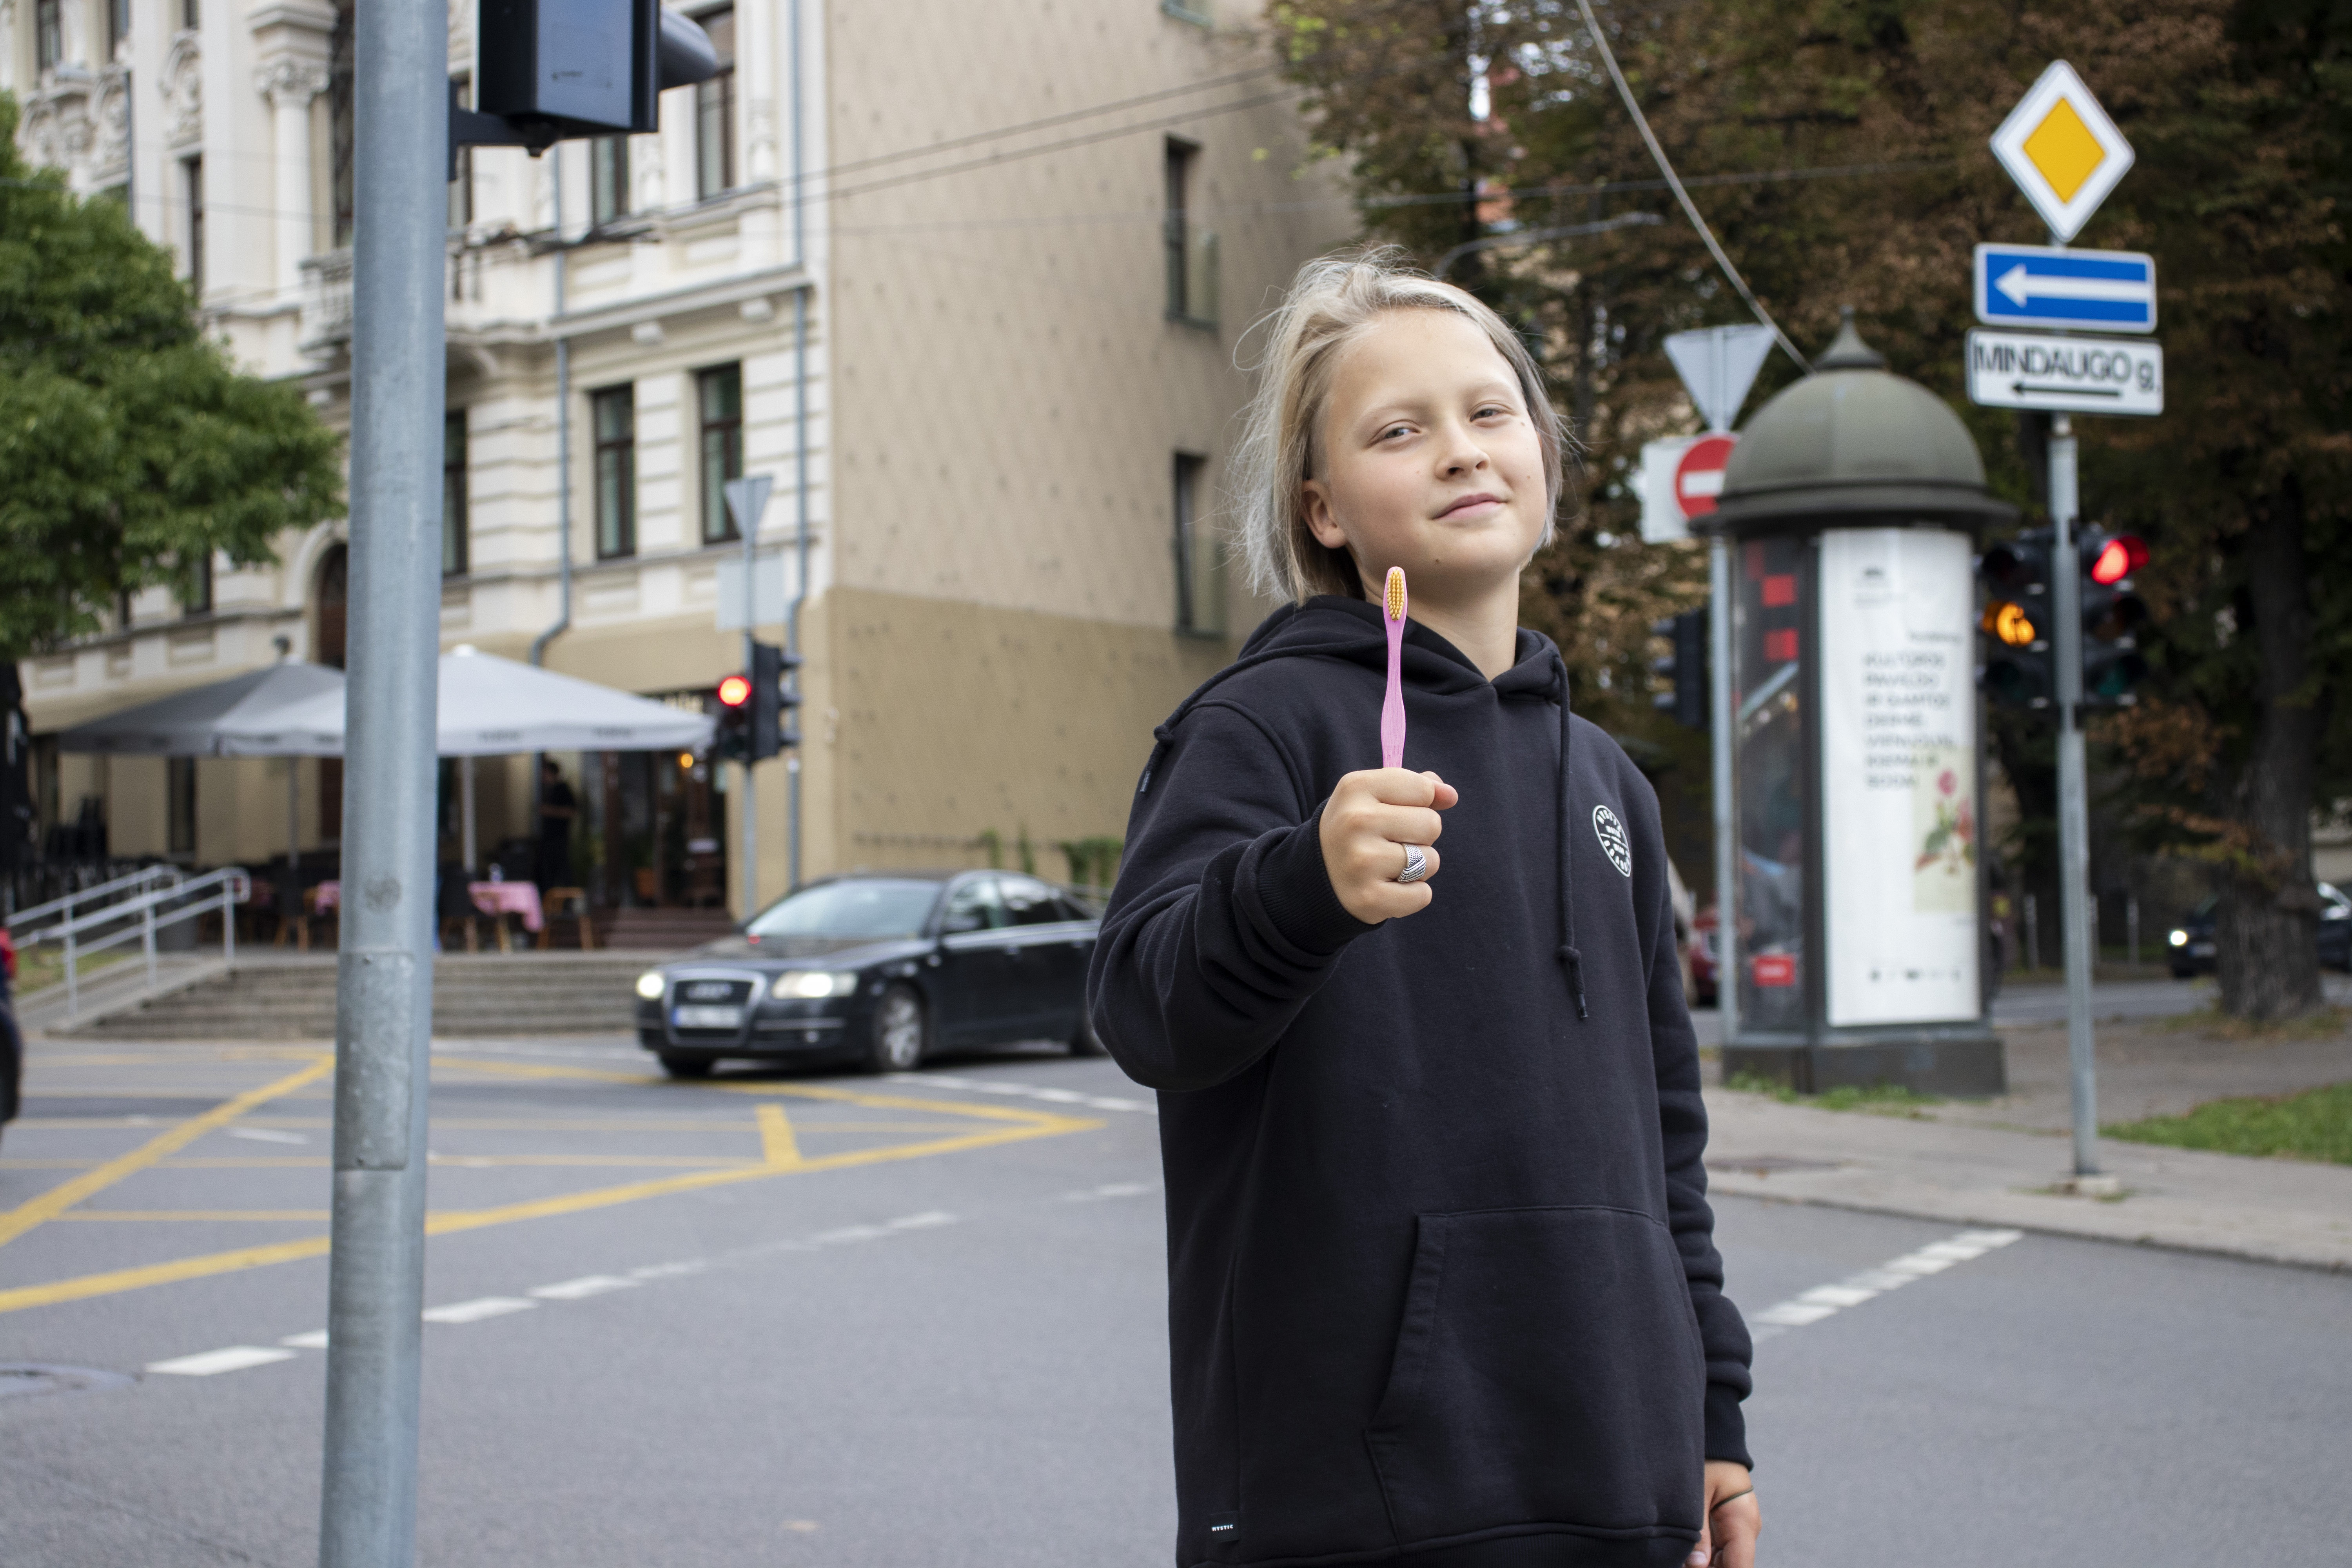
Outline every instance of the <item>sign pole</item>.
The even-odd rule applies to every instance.
[[[2057,749],[2062,910],[2073,1112],[2074,1166],[2077,1179],[2097,1175],[2095,1066],[2092,998],[2095,933],[2089,925],[2086,754],[2077,706],[2082,695],[2082,626],[2079,553],[2072,542],[2078,510],[2077,447],[2067,414],[2054,415],[2048,447],[2050,507],[2053,529],[2052,579],[2059,689]]]
[[[1738,1037],[1738,987],[1737,851],[1734,763],[1733,581],[1730,541],[1719,532],[1710,542],[1709,669],[1717,921],[1716,950],[1719,1043],[1728,1043]]]
[[[754,475],[725,482],[722,496],[738,529],[743,547],[743,673],[753,678],[758,614],[756,538],[773,482],[772,475]],[[740,764],[742,798],[740,828],[743,873],[744,918],[748,920],[758,909],[757,826],[754,785],[755,759],[746,756]]]
[[[408,1568],[415,1557],[436,848],[434,814],[445,361],[447,7],[373,4],[358,7],[351,493],[351,618],[342,934],[338,975],[327,1368],[320,1560],[322,1568]]]

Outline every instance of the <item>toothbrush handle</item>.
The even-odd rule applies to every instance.
[[[1381,716],[1381,733],[1383,768],[1402,767],[1406,732],[1406,721],[1402,690],[1401,666],[1402,624],[1391,623],[1389,627],[1387,684]]]

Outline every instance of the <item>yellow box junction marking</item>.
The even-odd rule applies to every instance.
[[[425,1217],[427,1237],[599,1209],[671,1194],[785,1175],[844,1169],[980,1149],[1099,1128],[1100,1120],[995,1105],[976,1105],[808,1085],[751,1083],[714,1086],[723,1092],[827,1101],[878,1110],[907,1110],[996,1124],[984,1131],[812,1157],[800,1153],[791,1121],[773,1102],[754,1108],[765,1157],[730,1168],[700,1171],[482,1209],[434,1212]],[[331,1237],[319,1236],[0,1290],[1,1313],[326,1256]],[[286,1079],[226,1103],[214,1111],[174,1128],[146,1149],[175,1137],[174,1149],[275,1096],[310,1082],[332,1068],[327,1058]],[[667,1080],[641,1074],[436,1057],[435,1065],[514,1078],[569,1079],[636,1085],[665,1085]],[[141,1166],[108,1175],[120,1160],[70,1184],[87,1196]],[[142,1167],[170,1151],[162,1149],[141,1163]]]
[[[58,1185],[0,1215],[0,1247],[132,1174],[159,1162],[202,1136],[225,1126],[259,1106],[327,1076],[333,1068],[332,1056],[321,1055],[297,1072],[224,1101],[211,1110],[175,1124],[140,1147]]]

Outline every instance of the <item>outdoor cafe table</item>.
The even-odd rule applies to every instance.
[[[468,894],[477,910],[499,918],[499,941],[500,952],[511,952],[511,943],[503,916],[509,913],[520,915],[525,930],[535,934],[543,929],[544,918],[537,887],[528,881],[477,881],[468,884]],[[322,913],[340,905],[340,882],[331,880],[319,883],[313,896],[314,909]]]

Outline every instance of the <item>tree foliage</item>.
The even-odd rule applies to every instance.
[[[2079,242],[2156,254],[2170,408],[2160,420],[2080,420],[2085,519],[2145,534],[2156,552],[2139,584],[2156,608],[2149,699],[2099,731],[2145,843],[2206,858],[2222,877],[2221,976],[2225,1005],[2257,1015],[2315,1005],[2308,826],[2312,806],[2352,792],[2352,713],[2336,697],[2352,673],[2352,577],[2324,569],[2352,540],[2352,345],[2345,340],[2352,270],[2344,222],[2352,147],[2352,12],[2336,0],[2060,0],[2037,9],[1969,0],[1612,0],[1595,9],[1640,101],[1711,225],[1761,300],[1800,344],[1822,344],[1847,303],[1894,368],[1947,396],[1976,434],[1996,491],[2039,512],[2042,429],[2035,421],[1967,405],[1961,385],[1971,248],[1980,240],[2042,241],[2039,223],[1986,150],[1990,132],[2051,59],[2072,62],[2135,145],[2138,161]],[[1529,574],[1528,618],[1559,630],[1588,710],[1596,686],[1616,696],[1628,721],[1645,703],[1646,619],[1704,595],[1685,552],[1629,543],[1635,502],[1624,484],[1643,440],[1695,424],[1659,347],[1668,331],[1745,316],[1667,195],[1603,73],[1572,0],[1280,0],[1268,14],[1329,149],[1354,158],[1365,228],[1429,259],[1505,217],[1526,232],[1649,212],[1660,224],[1486,251],[1471,286],[1538,333],[1589,460],[1582,514]],[[2049,799],[2046,741],[2009,723],[2002,753],[2030,814]],[[1412,132],[1419,102],[1436,101],[1442,63],[1456,93]],[[1798,372],[1777,354],[1751,406]]]
[[[0,94],[0,658],[15,658],[101,627],[100,612],[121,593],[167,582],[186,595],[213,551],[241,565],[270,561],[275,536],[341,514],[340,439],[320,423],[296,387],[240,373],[201,329],[191,289],[173,276],[172,257],[140,233],[118,202],[74,197],[56,173],[31,170],[16,149],[16,105]]]

